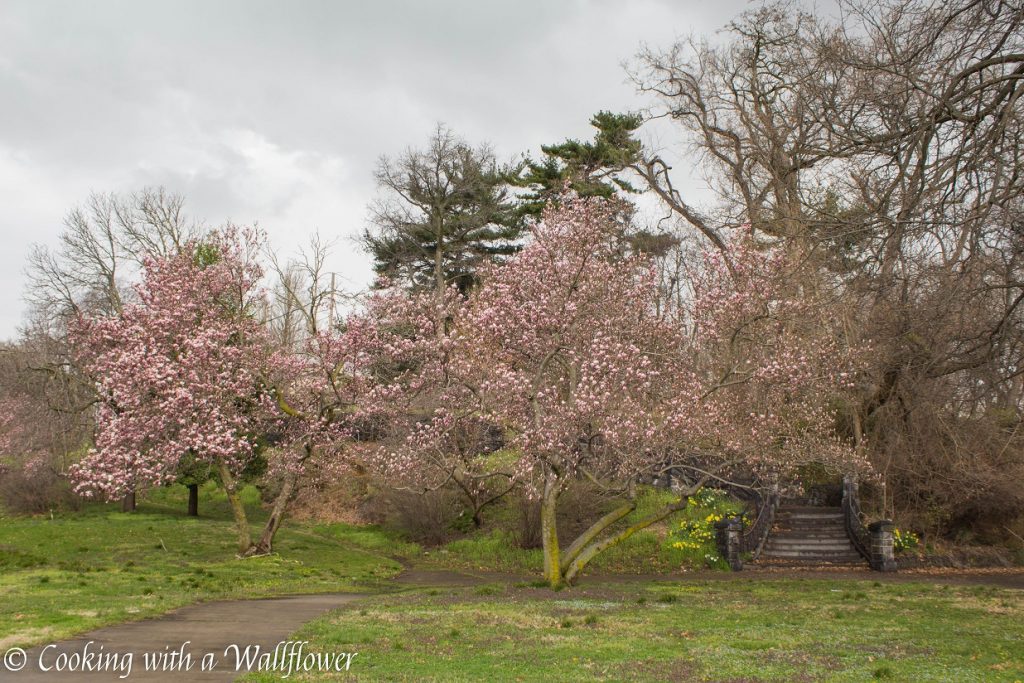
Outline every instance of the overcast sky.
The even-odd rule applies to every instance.
[[[0,339],[13,337],[23,314],[24,264],[31,243],[55,244],[63,216],[94,192],[131,192],[153,184],[186,195],[188,212],[210,224],[259,222],[280,252],[291,253],[314,232],[338,240],[332,265],[354,290],[369,283],[368,257],[356,251],[350,239],[366,225],[366,207],[375,192],[371,172],[379,156],[423,144],[438,121],[473,143],[489,141],[502,159],[569,137],[591,137],[587,119],[599,109],[626,111],[644,106],[621,68],[643,43],[665,47],[681,35],[714,31],[747,6],[746,0],[592,0],[283,2],[204,0],[200,2],[0,0]]]

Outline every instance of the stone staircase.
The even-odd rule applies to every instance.
[[[866,566],[866,562],[857,551],[846,534],[842,507],[818,507],[791,505],[784,505],[777,509],[773,525],[758,561],[758,565],[809,566],[831,565],[838,566]]]

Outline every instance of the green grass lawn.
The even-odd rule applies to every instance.
[[[293,681],[359,680],[660,681],[1016,681],[1024,679],[1024,592],[981,586],[943,586],[913,583],[746,578],[678,583],[596,584],[559,592],[522,585],[489,585],[468,589],[437,589],[375,597],[315,621],[294,635],[318,652],[358,652],[349,674],[292,676]],[[244,677],[248,683],[279,681],[280,673]]]
[[[149,492],[134,514],[121,513],[118,506],[93,504],[78,512],[46,517],[0,517],[0,646],[24,646],[57,640],[98,626],[152,616],[186,604],[221,598],[258,597],[294,593],[379,590],[382,580],[397,574],[401,567],[383,551],[395,548],[412,552],[416,546],[405,546],[379,531],[337,526],[328,537],[317,533],[312,527],[287,521],[279,533],[272,556],[241,560],[235,559],[235,533],[225,499],[212,485],[202,489],[200,519],[185,517],[185,488],[180,486]],[[244,491],[255,532],[265,514],[258,508],[255,488]]]

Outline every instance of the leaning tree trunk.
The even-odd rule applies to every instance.
[[[284,476],[282,487],[275,501],[274,506],[261,534],[259,541],[249,550],[248,555],[262,555],[271,553],[273,540],[282,522],[286,512],[287,506],[293,495],[297,481],[297,475],[289,471]]]
[[[239,555],[245,555],[249,554],[253,545],[247,518],[244,507],[238,494],[237,485],[226,464],[222,461],[218,461],[218,471],[236,524],[238,539]]]
[[[250,556],[271,554],[273,546],[273,540],[280,527],[286,513],[287,507],[293,496],[297,487],[299,476],[297,472],[300,466],[308,460],[314,453],[313,445],[307,442],[303,448],[304,454],[294,468],[286,468],[282,485],[275,502],[274,506],[261,534],[259,541],[246,554]]]
[[[666,518],[685,507],[689,497],[696,489],[687,490],[680,498],[621,530],[601,538],[602,534],[637,508],[634,489],[630,486],[631,500],[600,518],[577,538],[563,554],[559,546],[556,520],[558,491],[560,482],[552,471],[546,477],[541,506],[541,530],[544,559],[544,577],[549,586],[556,589],[574,583],[583,569],[600,553],[624,541],[636,533]]]
[[[191,517],[198,517],[198,490],[199,488],[198,484],[187,484],[188,494],[188,500],[187,515]]]
[[[564,565],[564,581],[569,584],[574,583],[582,569],[595,557],[605,550],[624,541],[635,533],[660,521],[686,506],[688,496],[684,496],[680,500],[670,504],[620,531],[599,541],[593,540],[583,545],[576,556]],[[596,532],[592,538],[596,538]]]

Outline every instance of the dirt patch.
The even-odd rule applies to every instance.
[[[695,661],[689,659],[677,658],[668,660],[656,659],[647,659],[625,662],[612,669],[609,673],[620,674],[627,680],[645,679],[650,680],[685,681],[698,680],[700,670]]]
[[[837,656],[818,654],[801,650],[792,650],[774,648],[762,651],[756,654],[757,659],[766,663],[785,664],[797,666],[804,666],[810,664],[815,664],[832,670],[840,668],[840,661]]]
[[[299,521],[311,521],[327,523],[344,523],[356,526],[365,525],[372,522],[361,506],[362,490],[353,484],[340,484],[317,490],[306,491],[289,506],[288,514],[291,519]]]

